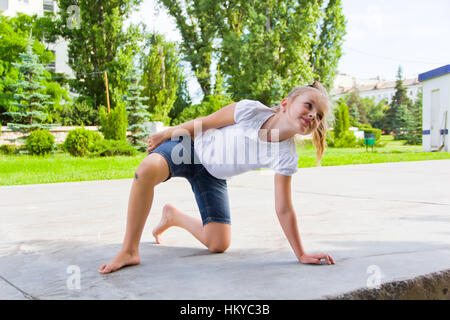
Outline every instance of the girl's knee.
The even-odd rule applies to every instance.
[[[142,161],[136,170],[135,175],[135,180],[144,179],[149,182],[156,184],[166,180],[169,175],[169,168],[166,160],[160,154],[152,153]]]
[[[228,243],[218,243],[214,244],[208,245],[208,250],[213,253],[222,253],[226,251],[228,249],[229,245]]]

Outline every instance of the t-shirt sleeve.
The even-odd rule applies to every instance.
[[[298,162],[299,158],[297,153],[285,153],[280,156],[279,162],[277,166],[275,167],[274,171],[277,173],[287,176],[291,176],[295,174],[298,170]]]
[[[235,107],[234,118],[235,123],[238,123],[250,120],[251,119],[255,116],[256,112],[256,110],[259,106],[257,102],[252,100],[245,99],[238,102],[237,103]]]

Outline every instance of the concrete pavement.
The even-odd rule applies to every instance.
[[[450,269],[450,160],[429,161],[324,167],[300,169],[293,179],[293,201],[297,213],[299,228],[305,250],[312,253],[327,252],[335,258],[336,265],[305,265],[298,263],[279,225],[274,208],[273,175],[270,171],[253,171],[233,178],[228,182],[232,220],[232,240],[230,248],[223,254],[211,254],[186,231],[176,228],[169,229],[163,236],[161,245],[155,244],[151,231],[160,218],[163,205],[170,202],[188,214],[199,217],[194,196],[187,181],[181,178],[174,178],[156,187],[154,201],[141,243],[141,264],[107,275],[98,274],[97,267],[114,256],[120,248],[124,233],[128,198],[132,179],[0,187],[0,299],[309,299],[321,299],[340,296],[355,290],[364,290],[394,281],[402,281]],[[445,290],[441,298],[450,298]]]

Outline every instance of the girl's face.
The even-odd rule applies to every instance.
[[[291,101],[286,97],[281,103],[281,109],[285,108],[289,123],[297,133],[304,135],[308,135],[314,132],[317,128],[328,110],[328,103],[321,93],[317,89],[311,88],[301,94]]]

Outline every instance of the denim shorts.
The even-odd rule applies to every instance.
[[[200,162],[194,151],[194,142],[190,136],[182,136],[177,138],[166,140],[156,148],[147,154],[157,153],[163,156],[167,161],[170,172],[169,176],[165,181],[169,180],[172,177],[183,177],[188,180],[194,193],[197,204],[202,218],[203,226],[210,222],[216,222],[220,223],[231,224],[229,201],[226,180],[216,178],[210,174]],[[188,153],[184,153],[187,149]]]

